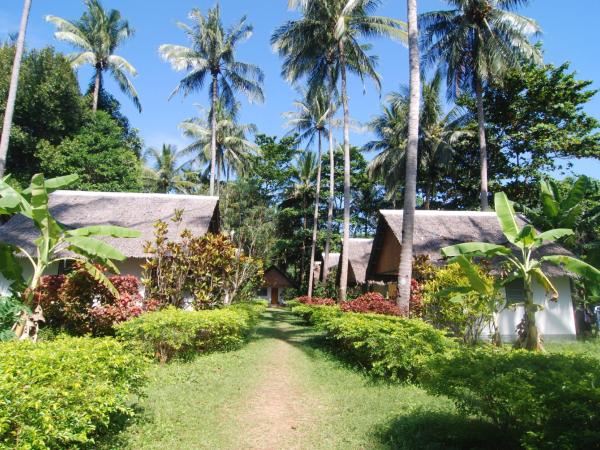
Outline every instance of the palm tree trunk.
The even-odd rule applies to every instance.
[[[316,186],[315,205],[313,217],[313,229],[312,240],[311,255],[309,279],[308,292],[308,296],[312,297],[314,282],[314,272],[315,258],[317,239],[318,222],[319,214],[320,189],[321,187],[321,161],[322,149],[321,132],[319,129],[318,134],[318,156],[317,175]]]
[[[24,3],[19,32],[17,40],[8,95],[3,124],[2,133],[0,140],[0,178],[4,175],[12,122],[16,100],[20,68],[24,50],[24,44],[27,25],[31,4],[31,0],[25,0]]]
[[[417,21],[417,0],[407,0],[408,31],[409,49],[409,68],[410,72],[409,89],[408,138],[406,153],[406,166],[402,234],[402,239],[398,277],[398,283],[396,304],[405,312],[409,313],[410,292],[412,273],[414,224],[416,199],[417,165],[418,135],[419,129],[420,87],[420,76]]]
[[[342,302],[346,300],[348,269],[348,254],[349,234],[350,212],[350,152],[349,129],[349,108],[347,94],[347,80],[344,44],[343,39],[340,39],[338,44],[341,75],[341,92],[344,118],[343,123],[344,153],[344,170],[343,189],[344,201],[343,224],[343,239],[342,243],[343,247],[341,258],[339,297],[338,301]]]
[[[218,87],[218,82],[217,75],[213,75],[212,82],[211,107],[211,162],[210,179],[209,192],[211,196],[215,195],[215,185],[216,163],[216,149],[217,115]]]
[[[488,211],[488,183],[487,150],[487,145],[485,131],[485,122],[483,106],[483,91],[480,78],[476,76],[475,83],[478,121],[480,150],[480,176],[481,180],[480,197],[480,206],[482,211]]]
[[[332,126],[333,122],[333,67],[330,65],[330,87],[329,91],[330,107],[330,112],[328,118],[329,161],[330,168],[329,173],[329,195],[327,221],[327,233],[322,271],[322,279],[323,283],[327,280],[329,263],[329,255],[331,248],[332,226],[335,195],[335,164]]]
[[[97,111],[99,99],[99,95],[101,87],[102,77],[102,68],[98,65],[96,68],[93,97],[93,102],[92,109],[94,113]]]

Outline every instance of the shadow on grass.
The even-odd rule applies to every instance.
[[[112,416],[108,427],[99,431],[98,435],[94,438],[94,443],[87,447],[82,447],[97,450],[115,450],[127,447],[128,441],[128,437],[127,432],[128,428],[137,423],[154,420],[154,418],[149,411],[136,402],[131,406],[133,410],[133,416],[122,414],[116,414]]]
[[[505,450],[518,449],[519,445],[505,433],[488,422],[469,418],[447,412],[426,411],[418,409],[408,414],[399,416],[380,426],[374,431],[374,435],[384,449],[407,450],[457,450],[461,449],[498,450]]]

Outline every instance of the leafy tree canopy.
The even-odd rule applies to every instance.
[[[81,190],[120,191],[136,191],[141,190],[141,171],[136,146],[131,145],[125,138],[125,131],[109,114],[103,111],[98,111],[94,114],[88,113],[84,124],[74,136],[66,138],[59,145],[53,145],[45,140],[40,144],[36,153],[42,170],[47,176],[59,176],[69,174],[79,174],[79,179],[73,188]]]
[[[40,50],[31,50],[25,54],[21,68],[19,84],[7,161],[7,171],[22,185],[28,184],[33,174],[40,171],[40,163],[36,156],[36,147],[43,140],[53,145],[59,144],[65,137],[73,136],[79,129],[83,121],[85,106],[82,100],[77,80],[67,59],[51,47],[47,47]],[[14,52],[14,45],[5,45],[0,48],[0,115],[4,114]]]

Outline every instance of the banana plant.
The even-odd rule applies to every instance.
[[[71,261],[76,263],[98,282],[107,288],[113,295],[118,296],[118,292],[111,282],[95,264],[99,264],[117,274],[120,272],[113,261],[124,261],[127,257],[117,249],[97,238],[101,237],[132,238],[141,236],[138,231],[118,226],[106,225],[89,226],[73,229],[68,229],[57,221],[51,214],[48,203],[51,192],[70,185],[78,179],[78,175],[70,175],[46,180],[42,174],[37,174],[32,177],[30,187],[21,191],[10,186],[8,176],[0,180],[0,214],[20,214],[32,220],[40,235],[34,242],[36,251],[31,253],[21,247],[0,243],[0,272],[11,284],[11,290],[20,294],[25,304],[33,309],[34,293],[42,276],[51,265],[63,261]],[[19,252],[32,266],[32,275],[25,281],[22,269],[17,259]],[[25,313],[21,319],[21,326],[16,326],[16,334],[20,337],[23,333],[24,325],[29,319]]]
[[[592,283],[600,283],[600,271],[592,266],[574,257],[562,255],[549,255],[536,259],[532,253],[544,244],[573,234],[572,230],[564,228],[553,229],[540,233],[531,225],[519,226],[512,203],[504,193],[496,193],[495,198],[495,206],[496,214],[504,235],[508,241],[516,249],[502,245],[479,242],[463,243],[443,248],[442,253],[445,257],[454,258],[461,256],[468,257],[497,258],[505,263],[511,274],[503,280],[502,285],[521,279],[524,287],[524,330],[516,343],[517,347],[532,350],[542,350],[541,337],[536,324],[536,314],[540,307],[533,299],[533,288],[534,282],[540,283],[552,300],[558,299],[558,292],[549,278],[543,271],[542,263],[546,262],[563,267],[567,271],[572,273]]]
[[[575,228],[577,224],[583,216],[583,202],[590,188],[590,180],[586,176],[582,176],[577,179],[566,193],[562,193],[556,181],[550,179],[546,180],[541,180],[539,184],[540,192],[540,207],[533,209],[523,207],[523,212],[543,229],[558,228]]]

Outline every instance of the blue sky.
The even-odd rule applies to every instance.
[[[215,4],[215,0],[176,0],[169,2],[154,0],[103,0],[105,8],[118,8],[135,29],[136,35],[118,51],[137,68],[139,74],[134,80],[144,109],[139,114],[111,81],[106,86],[122,103],[124,112],[140,131],[146,145],[159,146],[164,142],[183,146],[187,143],[176,126],[183,120],[197,114],[194,104],[207,105],[207,94],[199,93],[186,98],[178,97],[168,100],[168,96],[183,74],[172,71],[170,66],[159,58],[157,48],[161,43],[187,44],[183,32],[175,26],[177,21],[184,21],[189,10],[195,6],[204,11]],[[272,135],[285,134],[281,113],[289,110],[297,93],[280,78],[280,60],[269,45],[269,38],[275,28],[294,16],[287,8],[287,0],[220,0],[225,24],[229,24],[245,14],[254,26],[254,34],[250,40],[239,47],[239,60],[259,64],[265,73],[266,102],[260,106],[243,101],[241,121],[255,123],[260,131]],[[600,60],[597,45],[600,40],[600,2],[596,0],[532,0],[531,5],[520,12],[536,19],[544,30],[545,61],[558,64],[568,60],[581,79],[599,80]],[[350,107],[352,116],[358,121],[365,122],[378,113],[381,101],[387,92],[397,89],[408,80],[407,50],[396,42],[385,40],[374,40],[374,51],[380,58],[379,71],[384,79],[381,97],[372,84],[367,84],[363,95],[363,85],[356,80],[350,82]],[[41,47],[52,43],[58,50],[69,53],[71,49],[53,38],[53,26],[44,21],[44,15],[51,14],[70,19],[77,19],[83,11],[83,0],[33,0],[27,39],[28,47]],[[0,7],[0,37],[17,30],[22,6],[22,0],[5,0]],[[405,0],[385,0],[379,13],[405,20]],[[596,160],[575,161],[574,172],[600,177],[600,162]],[[443,0],[419,0],[419,12],[446,8]],[[600,93],[586,106],[586,111],[600,119]],[[80,83],[86,86],[93,69],[85,67],[79,70]],[[352,134],[351,142],[359,146],[371,137],[367,134]],[[600,88],[600,83],[596,80],[593,87]]]

